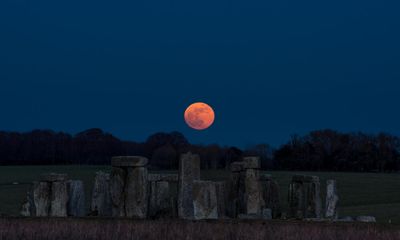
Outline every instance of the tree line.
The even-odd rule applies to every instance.
[[[232,146],[221,146],[216,144],[206,145],[191,144],[180,132],[162,133],[156,133],[150,136],[144,142],[124,141],[119,139],[114,136],[99,129],[89,129],[75,135],[62,132],[56,132],[49,130],[36,130],[24,133],[0,131],[0,165],[90,164],[108,165],[112,156],[125,155],[137,155],[146,156],[149,160],[151,169],[177,169],[180,154],[190,151],[199,154],[201,158],[201,168],[206,169],[216,169],[229,168],[230,163],[239,160],[244,156],[255,155],[261,157],[262,169],[277,170],[335,171],[382,172],[400,171],[400,139],[395,136],[383,133],[372,135],[361,133],[342,133],[332,130],[324,130],[314,131],[302,136],[295,135],[285,144],[275,149],[267,144],[260,144],[242,149]]]

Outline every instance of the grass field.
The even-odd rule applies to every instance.
[[[336,179],[338,182],[338,188],[340,200],[340,204],[339,212],[340,216],[347,216],[370,215],[376,216],[378,221],[382,223],[386,223],[390,222],[400,224],[400,174],[360,173],[336,173],[314,172],[268,172],[277,180],[280,185],[282,202],[284,203],[283,208],[287,208],[286,203],[288,187],[291,177],[297,173],[309,175],[316,175],[320,177],[322,185],[322,196],[325,192],[325,183],[327,179]],[[100,170],[105,171],[110,171],[110,167],[106,166],[2,166],[0,169],[0,213],[7,215],[18,215],[21,204],[32,181],[37,180],[42,173],[56,172],[69,174],[71,179],[80,179],[84,181],[88,203],[89,201],[95,172]],[[202,171],[202,179],[219,180],[225,179],[229,173],[224,171]],[[17,181],[19,184],[12,184]]]

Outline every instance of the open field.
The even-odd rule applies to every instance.
[[[324,194],[326,179],[332,178],[338,180],[338,189],[340,198],[339,209],[340,216],[372,215],[377,217],[377,220],[382,223],[393,223],[400,224],[400,174],[360,173],[336,173],[314,172],[268,172],[277,180],[280,185],[282,202],[286,204],[288,185],[292,175],[298,173],[310,175],[316,175],[321,178],[322,188],[322,193]],[[106,171],[110,171],[110,167],[106,166],[2,166],[0,169],[0,213],[7,215],[18,215],[21,204],[25,197],[26,192],[32,181],[37,180],[42,173],[55,172],[68,173],[71,179],[80,179],[84,181],[87,194],[87,200],[90,200],[90,193],[95,172],[101,170]],[[229,173],[224,171],[208,171],[202,170],[202,179],[222,180],[226,178]],[[17,181],[19,184],[12,184]],[[284,204],[283,208],[288,207]]]
[[[180,239],[203,240],[244,240],[248,239],[255,240],[275,239],[296,240],[369,240],[400,240],[400,230],[393,226],[372,224],[354,223],[317,223],[278,221],[239,221],[233,220],[199,221],[195,222],[175,220],[134,220],[130,219],[90,218],[81,219],[71,218],[1,218],[0,223],[0,239],[15,240],[23,239],[32,240],[65,240],[69,239],[118,240],[139,240],[143,239],[152,240],[173,240]]]

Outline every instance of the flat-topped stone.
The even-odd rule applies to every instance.
[[[261,181],[272,181],[272,175],[270,174],[260,174],[259,179]]]
[[[261,167],[260,158],[258,157],[244,157],[243,160],[244,164],[244,168],[247,169],[260,169]]]
[[[148,181],[159,181],[174,182],[178,182],[178,174],[149,174],[148,177]]]
[[[233,162],[232,164],[231,162],[230,168],[231,172],[239,172],[244,170],[244,162]]]
[[[66,174],[50,173],[48,174],[42,174],[40,180],[44,182],[49,182],[66,181],[68,179],[68,175]]]
[[[144,157],[138,156],[117,156],[112,158],[111,165],[114,167],[143,167],[147,165],[148,163],[148,159]]]

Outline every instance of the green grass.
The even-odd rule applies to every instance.
[[[321,187],[322,197],[324,197],[325,191],[325,183],[327,179],[336,179],[338,183],[338,188],[340,200],[339,215],[344,216],[371,215],[376,216],[378,221],[384,223],[390,222],[400,224],[400,174],[360,173],[340,173],[318,172],[268,172],[277,180],[280,185],[282,202],[284,203],[283,208],[287,208],[286,202],[289,182],[294,174],[302,174],[319,176],[321,180]],[[19,209],[31,182],[38,179],[40,174],[51,172],[68,173],[71,179],[80,179],[84,181],[88,203],[89,203],[92,185],[95,172],[101,170],[106,171],[110,171],[110,167],[106,166],[26,166],[22,167],[16,166],[2,166],[0,169],[0,213],[11,215],[18,215]],[[224,171],[202,171],[202,179],[218,180],[222,180],[226,179],[229,173]],[[14,182],[19,182],[19,185],[10,185]]]

